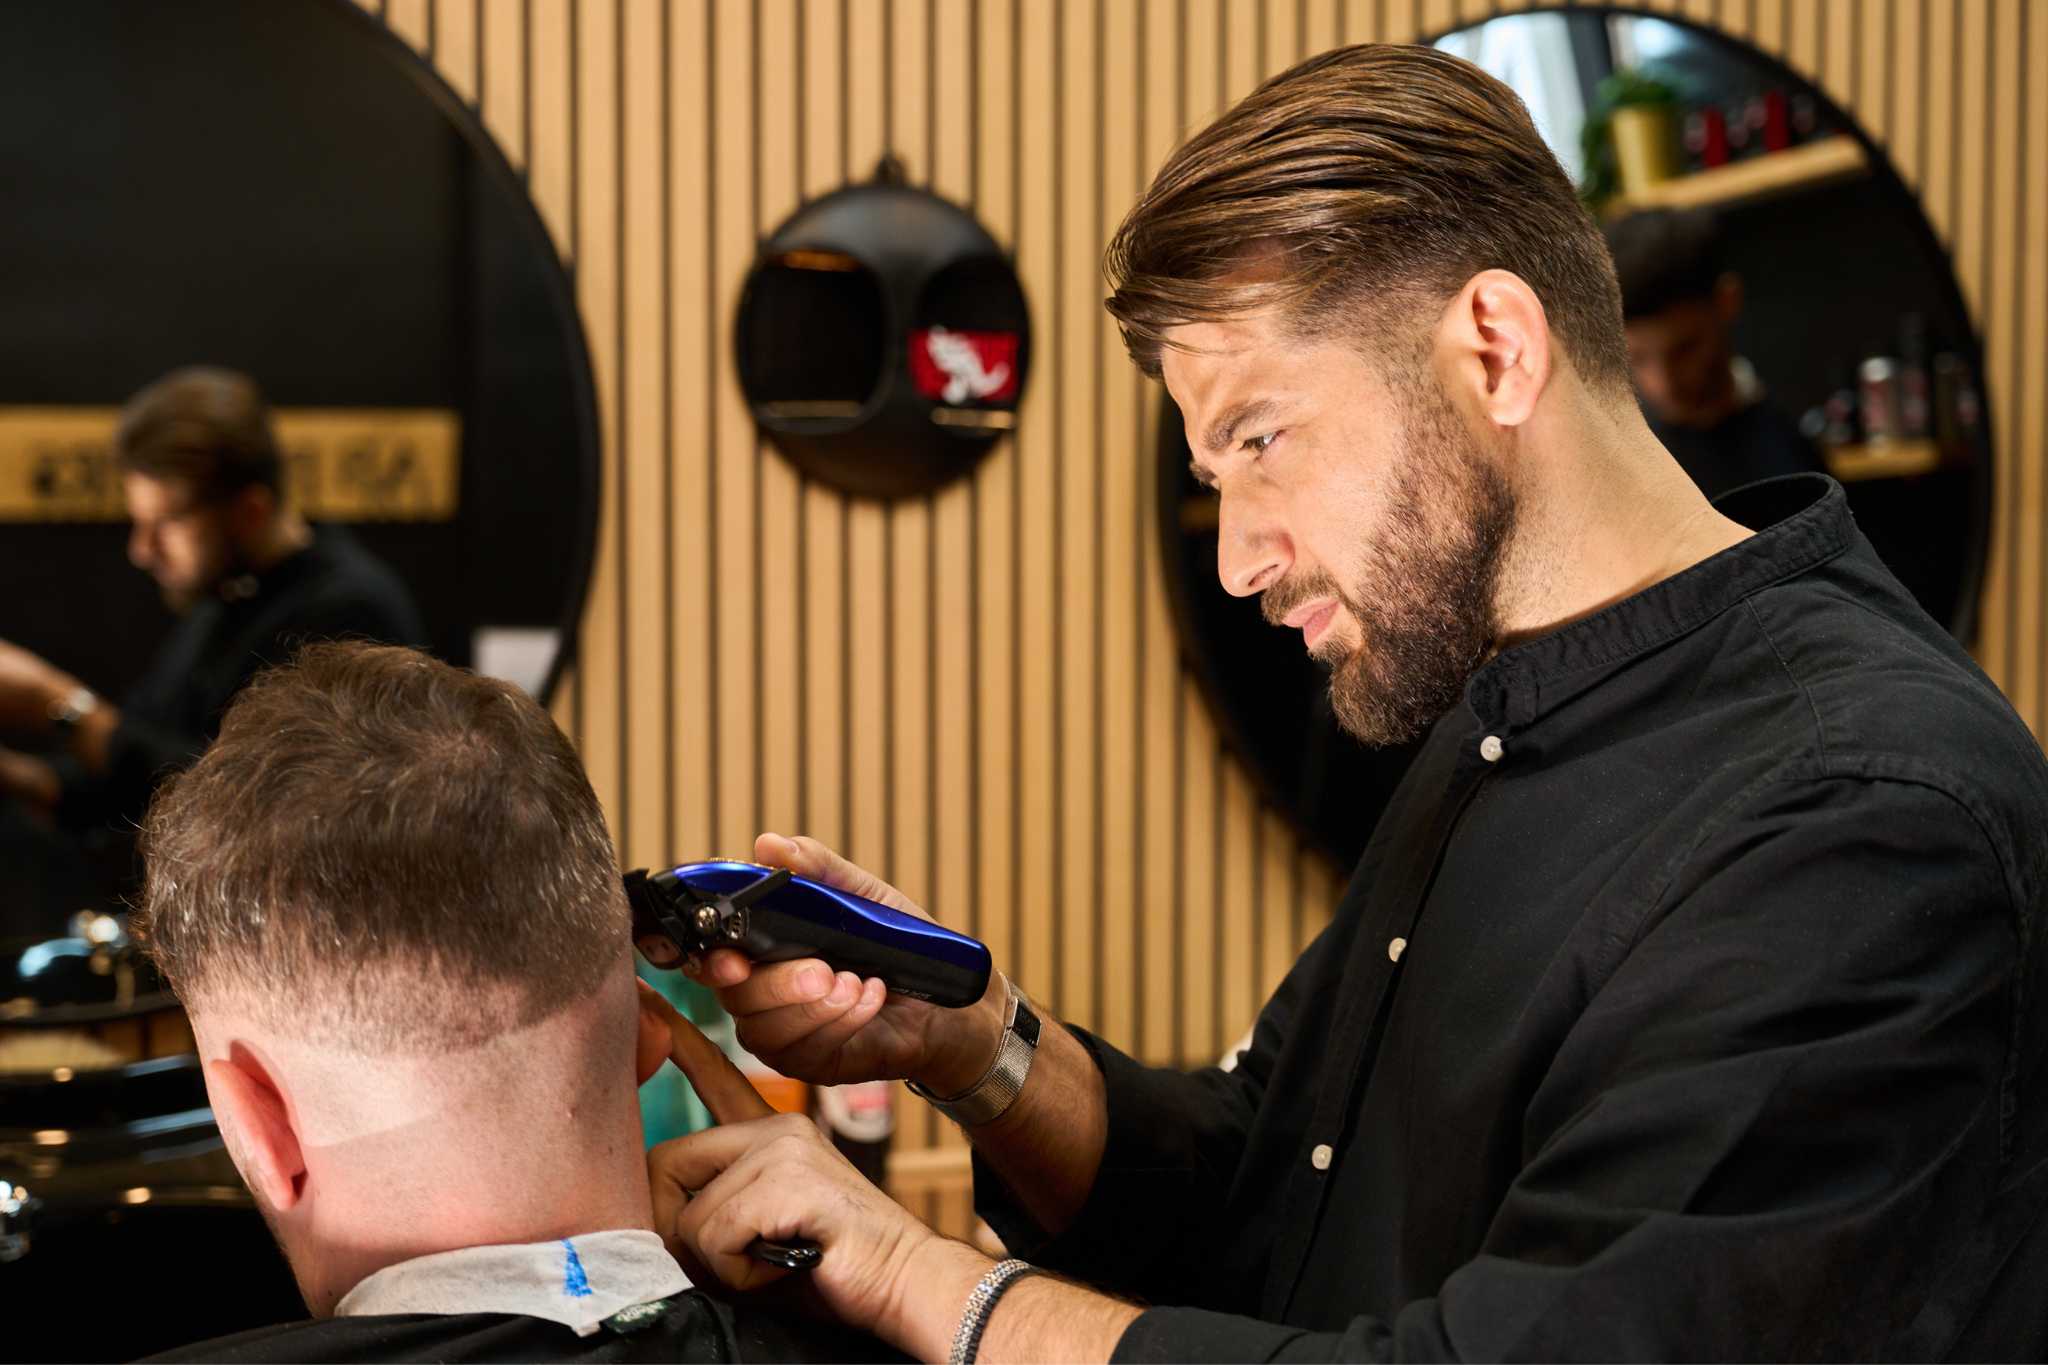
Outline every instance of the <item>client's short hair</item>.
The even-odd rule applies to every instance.
[[[396,646],[315,644],[251,682],[227,710],[217,739],[196,764],[158,789],[141,832],[146,878],[136,925],[160,969],[188,1005],[228,997],[280,1031],[369,1054],[432,1052],[473,1045],[504,1029],[538,1021],[592,992],[625,957],[629,920],[605,818],[571,745],[545,712],[519,689]]]
[[[1656,209],[1637,212],[1607,225],[1604,231],[1620,285],[1624,318],[1629,321],[1658,314],[1678,304],[1710,299],[1726,269],[1718,220],[1710,209]]]
[[[282,461],[264,396],[254,380],[234,370],[194,366],[172,371],[135,394],[123,409],[115,439],[115,456],[120,469],[156,478],[186,480],[202,501],[220,502],[253,485],[278,493],[282,483]]]

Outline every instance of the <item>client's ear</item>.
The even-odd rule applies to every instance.
[[[300,1199],[306,1168],[299,1137],[292,1125],[287,1105],[275,1082],[255,1056],[239,1043],[232,1045],[227,1058],[209,1058],[202,1064],[214,1112],[230,1155],[262,1206],[277,1212],[289,1211]]]

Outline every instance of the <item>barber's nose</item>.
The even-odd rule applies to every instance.
[[[1286,574],[1292,562],[1291,544],[1287,535],[1240,501],[1224,496],[1219,511],[1218,572],[1223,587],[1234,596],[1250,596],[1262,592]]]
[[[127,555],[132,565],[137,569],[147,571],[150,567],[153,558],[148,530],[140,524],[132,525],[127,547]]]

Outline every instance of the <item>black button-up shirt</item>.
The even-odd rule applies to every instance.
[[[1232,1073],[1152,1070],[1087,1037],[1108,1087],[1109,1138],[1097,1182],[1074,1226],[1047,1245],[982,1170],[981,1208],[1017,1253],[1151,1303],[1118,1345],[1120,1359],[1798,1358],[2039,1354],[2048,1346],[2048,1135],[2040,931],[2048,824],[2048,763],[1993,685],[1882,568],[1832,482],[1810,475],[1754,486],[1718,504],[1760,534],[1596,615],[1504,652],[1473,676],[1464,705],[1440,721],[1381,820],[1336,914],[1261,1014],[1252,1046]]]

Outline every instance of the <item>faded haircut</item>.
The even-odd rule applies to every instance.
[[[1324,52],[1269,80],[1172,154],[1106,249],[1104,272],[1113,292],[1106,302],[1138,367],[1156,379],[1169,329],[1193,322],[1220,322],[1274,307],[1300,336],[1359,335],[1381,355],[1411,362],[1421,328],[1475,274],[1495,268],[1511,271],[1532,287],[1575,370],[1589,387],[1628,395],[1630,381],[1616,278],[1601,234],[1513,90],[1469,63],[1423,45],[1360,45]]]
[[[197,763],[159,788],[141,831],[146,877],[136,924],[154,960],[187,1005],[231,1004],[286,1034],[365,1054],[431,1053],[471,1046],[588,997],[625,957],[629,923],[614,851],[599,803],[568,740],[539,706],[514,686],[450,666],[408,648],[350,643],[313,645],[248,684],[226,712],[218,737]]]

